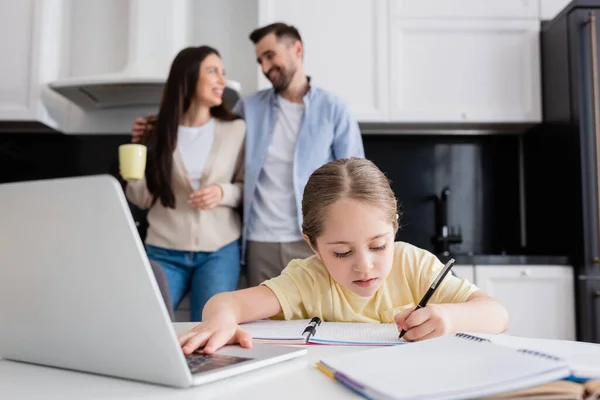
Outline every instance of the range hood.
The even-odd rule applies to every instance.
[[[134,71],[125,71],[120,74],[83,77],[66,79],[50,83],[49,87],[83,109],[105,109],[131,107],[159,106],[166,77],[160,77],[142,76]],[[227,80],[224,96],[225,100],[236,98],[242,86],[236,81]]]
[[[166,2],[162,0],[129,0],[125,10],[127,14],[127,61],[122,71],[86,76],[75,76],[57,80],[48,84],[49,88],[58,93],[85,111],[148,107],[159,107],[164,86],[172,60],[181,49],[189,45],[185,21],[189,18],[186,2]],[[241,88],[240,83],[229,80],[226,84],[224,96],[226,103],[238,98]]]

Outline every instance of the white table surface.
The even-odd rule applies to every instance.
[[[314,346],[307,346],[308,354],[304,356],[212,383],[188,389],[179,389],[71,371],[4,360],[0,359],[0,399],[118,399],[242,399],[246,400],[285,399],[361,399],[361,397],[331,380],[316,368],[315,364],[320,358],[352,351],[363,351],[372,347],[332,346]],[[175,323],[176,332],[183,332],[196,324],[184,323]]]
[[[351,352],[365,351],[374,347],[366,346],[339,346],[313,345],[308,347],[308,354],[294,359],[205,385],[188,389],[178,389],[144,383],[10,361],[0,359],[0,400],[9,399],[103,399],[107,400],[118,399],[240,399],[249,400],[282,399],[286,400],[301,399],[358,399],[362,398],[326,376],[316,368],[315,362],[324,357]],[[482,335],[477,336],[492,337],[494,342],[505,346],[545,351],[566,358],[582,366],[588,365],[600,371],[600,345],[579,342],[523,338],[507,335]],[[196,323],[176,323],[175,328],[178,333],[184,332],[193,327]]]

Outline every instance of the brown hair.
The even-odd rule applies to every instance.
[[[146,145],[148,149],[146,174],[147,186],[149,191],[153,197],[153,205],[158,199],[164,207],[175,208],[175,198],[171,185],[173,154],[177,145],[177,131],[180,119],[190,106],[196,91],[200,66],[206,57],[212,54],[220,56],[217,50],[208,46],[187,47],[179,52],[172,62],[168,78],[164,87],[159,111],[156,120],[150,121],[142,139],[141,143]],[[230,121],[241,118],[230,112],[227,106],[223,103],[210,109],[210,113],[214,118],[225,121]]]
[[[255,44],[259,42],[263,38],[267,35],[274,32],[278,40],[284,37],[292,39],[295,43],[296,40],[302,42],[302,40],[298,30],[293,26],[281,22],[277,22],[257,29],[251,32],[249,36],[250,40]]]
[[[394,233],[398,231],[400,214],[396,198],[390,186],[389,181],[380,169],[371,161],[363,158],[346,158],[330,162],[322,166],[313,172],[308,181],[303,192],[302,207],[303,218],[302,231],[309,239],[312,246],[316,248],[316,239],[322,234],[327,208],[335,202],[344,199],[354,199],[380,208],[385,212],[387,217],[394,228]]]

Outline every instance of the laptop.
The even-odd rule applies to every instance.
[[[210,357],[198,352],[189,358],[183,354],[120,184],[114,177],[107,175],[92,176],[0,184],[0,358],[182,388],[200,385],[301,356],[307,353],[305,348],[255,344],[251,350],[236,345],[226,346]]]

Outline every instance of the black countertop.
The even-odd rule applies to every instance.
[[[528,265],[535,266],[562,265],[567,266],[571,265],[567,256],[525,255],[491,254],[459,254],[457,255],[444,256],[438,255],[439,259],[444,262],[451,258],[455,258],[455,265]]]

